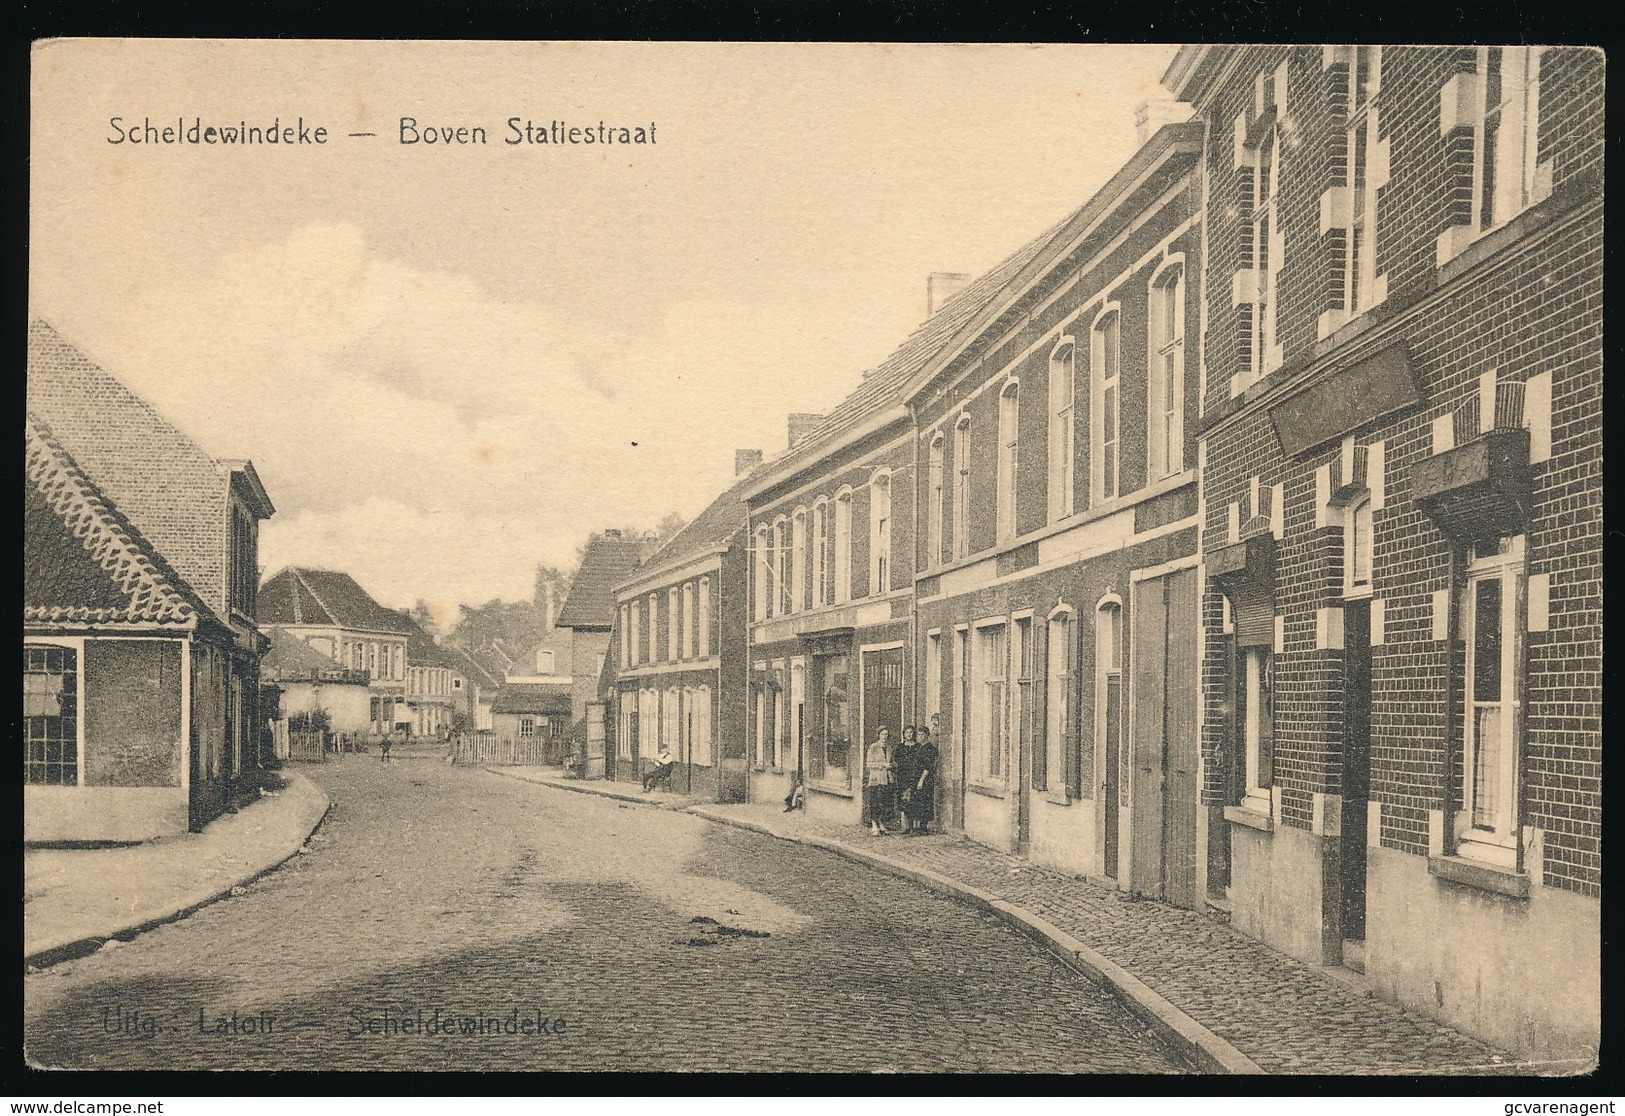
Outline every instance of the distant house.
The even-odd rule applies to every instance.
[[[540,739],[547,744],[549,758],[558,761],[572,723],[571,702],[571,686],[559,684],[515,683],[504,683],[496,694],[492,708],[492,727],[497,736],[522,741]]]
[[[573,724],[584,719],[587,704],[594,700],[617,609],[615,589],[631,575],[642,557],[642,540],[614,529],[591,535],[567,597],[559,612],[556,625],[570,632],[571,713]]]
[[[391,731],[397,723],[412,723],[412,714],[407,702],[407,645],[416,625],[403,615],[379,604],[347,573],[290,566],[270,578],[260,590],[260,613],[263,625],[284,629],[342,667],[366,672],[369,679],[369,730],[376,733]]]
[[[743,497],[761,453],[740,453],[736,458],[736,472],[745,474],[616,588],[616,616],[603,693],[608,700],[606,775],[619,780],[638,781],[663,746],[679,764],[672,788],[721,801],[743,801],[746,794],[746,754],[748,695],[746,566],[749,547],[749,511]],[[730,594],[723,587],[741,587]]]
[[[197,829],[230,805],[238,778],[260,762],[258,672],[266,642],[256,626],[257,525],[275,511],[250,463],[215,460],[42,320],[29,324],[24,543],[24,834],[27,841],[140,840]]]
[[[407,646],[407,680],[406,701],[410,716],[411,731],[414,735],[434,737],[448,735],[453,727],[454,715],[460,696],[454,688],[453,682],[461,667],[459,660],[446,648],[440,646],[415,621],[403,616],[410,629]]]
[[[326,714],[329,731],[336,733],[365,734],[370,728],[370,679],[364,670],[342,668],[330,658],[282,628],[271,628],[268,632],[270,646],[261,663],[261,688],[275,687],[279,692],[279,720],[296,722],[318,712]]]
[[[448,659],[453,693],[453,731],[474,731],[491,728],[490,711],[500,680],[493,677],[471,654],[457,647],[447,646],[442,649]]]

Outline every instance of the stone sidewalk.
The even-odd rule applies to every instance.
[[[1443,1075],[1574,1073],[1585,1066],[1523,1063],[1450,1026],[1376,997],[1357,975],[1333,972],[1292,959],[1206,915],[1145,900],[1037,865],[956,835],[872,838],[860,827],[834,825],[762,804],[696,806],[691,812],[792,840],[815,844],[981,905],[1025,933],[1048,940],[1056,950],[1077,954],[1079,971],[1160,1019],[1163,1031],[1213,1071],[1296,1074]]]
[[[207,825],[201,832],[124,846],[81,849],[28,848],[24,855],[24,964],[37,968],[90,952],[110,940],[125,939],[158,924],[176,919],[218,899],[297,854],[330,807],[327,794],[309,778],[287,772],[288,786]]]

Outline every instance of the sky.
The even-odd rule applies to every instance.
[[[590,531],[695,515],[731,481],[735,448],[785,449],[787,413],[828,411],[923,320],[929,272],[981,273],[1084,202],[1135,150],[1134,107],[1157,96],[1173,46],[305,42],[56,40],[35,46],[32,108],[30,306],[218,458],[251,458],[278,509],[260,538],[265,575],[292,563],[347,571],[392,608],[426,600],[447,620],[461,603],[529,598],[536,564],[568,565]],[[149,117],[154,126],[325,126],[328,143],[239,146],[111,142]],[[510,117],[523,123],[654,127],[655,143],[636,146],[506,144]],[[402,117],[424,128],[484,127],[487,144],[401,144]]]

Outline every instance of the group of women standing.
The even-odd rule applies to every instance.
[[[894,747],[887,728],[881,728],[875,740],[866,747],[864,796],[871,834],[876,836],[892,832],[895,826],[903,835],[928,834],[933,817],[938,765],[938,749],[932,741],[930,729],[924,726],[903,726],[901,740]]]

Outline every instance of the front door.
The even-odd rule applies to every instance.
[[[591,702],[586,705],[586,720],[587,748],[585,777],[590,778],[601,778],[605,776],[605,705],[601,702]]]
[[[900,647],[863,652],[863,724],[862,747],[876,739],[881,728],[887,729],[894,747],[901,737],[903,697],[903,651]]]
[[[1147,579],[1135,584],[1129,620],[1132,632],[1131,755],[1129,886],[1132,891],[1188,908],[1196,905],[1196,732],[1197,662],[1195,570],[1182,570],[1160,577]]]

